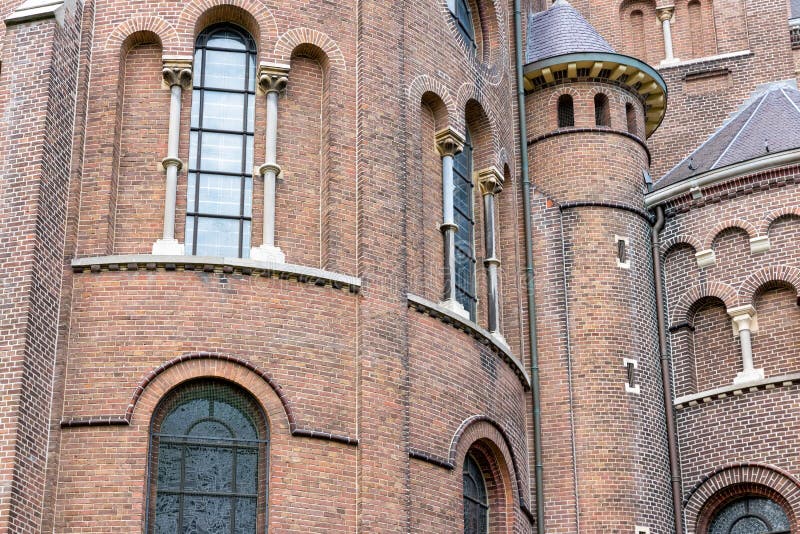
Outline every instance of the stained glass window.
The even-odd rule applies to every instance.
[[[181,387],[163,400],[156,411],[151,428],[149,534],[196,534],[205,533],[256,534],[259,523],[265,522],[265,513],[259,514],[259,503],[266,508],[266,467],[268,432],[264,416],[253,400],[235,387],[223,382],[197,381]]]
[[[475,269],[476,261],[474,247],[474,217],[472,169],[472,149],[469,131],[467,131],[465,144],[462,152],[456,155],[454,159],[454,219],[458,228],[455,237],[455,257],[456,299],[469,313],[471,319],[475,320],[475,311],[477,299],[475,284]]]
[[[714,518],[709,529],[709,534],[789,534],[790,530],[789,520],[780,505],[769,499],[754,497],[748,497],[734,502],[725,506]]]
[[[253,38],[243,30],[230,24],[219,24],[211,27],[201,33],[196,42],[195,50],[192,101],[185,241],[188,254],[233,257],[249,257],[252,211],[252,187],[256,47]]]
[[[489,508],[487,490],[483,475],[478,464],[471,455],[467,454],[464,462],[463,473],[464,530],[464,534],[488,534],[488,516]]]

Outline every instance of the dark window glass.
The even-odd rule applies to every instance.
[[[475,311],[477,299],[475,285],[475,267],[476,261],[474,249],[474,230],[472,164],[472,147],[468,131],[463,151],[454,157],[454,221],[458,227],[455,237],[455,253],[456,267],[455,271],[456,285],[456,299],[469,313],[471,319],[475,320]]]
[[[481,470],[473,457],[469,453],[465,459],[463,470],[463,491],[464,513],[464,534],[488,534],[488,515],[489,509],[486,485]]]
[[[608,97],[605,94],[599,93],[594,96],[595,114],[595,121],[597,126],[602,126],[606,127],[610,126],[610,109]]]
[[[191,126],[185,240],[188,254],[235,257],[249,257],[252,210],[252,185],[256,48],[254,40],[244,30],[228,24],[214,25],[201,33],[196,42],[194,84],[192,96]]]
[[[638,130],[636,122],[636,114],[634,105],[630,103],[626,103],[626,113],[627,129],[630,134],[638,135]]]
[[[574,106],[572,96],[564,94],[560,96],[558,100],[558,127],[574,127]]]
[[[709,529],[709,534],[790,534],[790,525],[787,517],[781,506],[771,500],[763,498],[750,497],[738,500],[724,507],[715,517]]]
[[[149,534],[210,533],[255,534],[259,522],[265,523],[265,513],[259,514],[259,501],[266,507],[266,467],[268,432],[264,416],[253,400],[232,386],[222,382],[198,381],[181,387],[166,397],[157,408],[151,427],[148,529]]]
[[[466,42],[474,48],[476,46],[475,39],[475,35],[471,12],[467,0],[455,0],[455,12],[454,14],[459,32]]]

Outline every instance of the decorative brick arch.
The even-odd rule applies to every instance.
[[[661,242],[660,248],[662,256],[665,258],[670,251],[674,248],[681,245],[688,245],[696,252],[703,250],[701,241],[694,236],[687,234],[680,234],[671,237]]]
[[[450,93],[446,87],[437,79],[425,74],[416,77],[406,89],[410,106],[409,108],[414,114],[425,93],[431,93],[440,99],[446,111],[447,117],[447,124],[444,126],[451,126],[458,128],[454,123],[458,123],[457,117],[458,115],[456,106]],[[459,131],[463,132],[463,127]]]
[[[110,53],[120,52],[125,53],[124,47],[129,41],[131,37],[137,34],[154,34],[159,38],[163,50],[174,48],[178,45],[179,41],[178,35],[174,27],[162,18],[155,16],[147,17],[136,17],[129,19],[115,27],[111,32],[106,40],[105,46],[105,50]],[[133,45],[138,44],[134,42]]]
[[[749,495],[758,495],[773,499],[784,507],[794,530],[798,527],[797,517],[800,510],[800,481],[784,470],[771,465],[746,462],[725,465],[702,477],[688,492],[684,501],[684,508],[687,532],[693,534],[703,532],[719,507],[740,496]]]
[[[169,48],[164,47],[166,55],[192,55],[194,50],[194,42],[197,35],[203,28],[198,26],[204,17],[210,12],[219,10],[219,20],[229,20],[237,23],[236,17],[240,15],[246,15],[256,27],[245,27],[252,34],[258,45],[259,59],[270,62],[271,58],[265,56],[266,52],[272,49],[272,44],[277,40],[278,30],[276,22],[272,14],[263,2],[256,0],[190,0],[185,5],[178,18],[176,29],[179,39],[177,46]],[[252,26],[251,23],[244,26]]]
[[[559,89],[552,92],[548,100],[546,108],[546,116],[545,123],[546,131],[556,131],[559,127],[558,115],[559,117],[558,102],[563,95],[568,95],[572,97],[573,101],[573,115],[577,121],[576,109],[578,109],[577,105],[583,98],[583,92],[569,85],[561,85]]]
[[[320,49],[326,55],[331,66],[338,70],[343,71],[346,69],[346,62],[343,54],[340,48],[336,42],[326,34],[310,28],[301,27],[291,29],[280,36],[274,46],[273,55],[274,61],[280,63],[289,64],[293,53],[299,46],[306,45],[312,45]]]
[[[796,207],[786,207],[775,210],[766,215],[760,224],[759,231],[759,235],[768,235],[770,228],[774,222],[783,217],[792,216],[800,218],[800,206]]]
[[[464,420],[456,431],[451,441],[449,453],[449,463],[454,469],[458,469],[463,463],[465,457],[471,446],[478,441],[485,440],[492,443],[497,452],[502,458],[508,469],[509,480],[517,482],[511,484],[514,500],[524,510],[529,509],[524,497],[526,493],[526,486],[523,482],[521,472],[509,438],[502,426],[488,416],[484,415],[475,415]]]
[[[126,412],[125,417],[131,425],[141,427],[149,426],[150,418],[161,399],[175,387],[184,382],[197,378],[217,378],[229,381],[250,392],[263,408],[271,429],[275,428],[291,434],[297,427],[291,406],[282,389],[267,373],[244,359],[212,353],[195,353],[182,355],[169,361],[154,369],[144,376],[135,390]]]
[[[741,302],[753,304],[756,292],[762,287],[767,284],[775,282],[782,282],[791,285],[797,293],[798,303],[800,306],[800,269],[790,266],[779,265],[775,266],[770,266],[753,273],[744,280],[739,287],[738,294]]]
[[[703,242],[703,246],[702,250],[708,250],[712,248],[712,245],[717,236],[724,231],[730,228],[738,228],[744,230],[751,239],[756,237],[759,235],[757,230],[754,225],[747,221],[742,219],[731,219],[722,221],[713,227],[707,234]]]
[[[716,297],[723,301],[727,309],[735,307],[739,305],[738,293],[732,286],[718,281],[711,281],[699,284],[692,287],[680,296],[672,310],[671,315],[671,324],[674,325],[686,322],[691,322],[690,314],[696,303],[702,299],[708,297]]]

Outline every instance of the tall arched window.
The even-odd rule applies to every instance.
[[[573,127],[575,123],[574,118],[574,105],[572,97],[567,94],[559,96],[557,107],[558,123],[558,127]]]
[[[467,129],[465,145],[462,152],[455,156],[453,168],[454,174],[454,221],[457,226],[455,237],[455,278],[456,300],[469,312],[470,318],[474,321],[477,298],[475,285],[475,268],[476,262],[474,246],[474,214],[472,170],[472,149],[470,133]]]
[[[161,401],[151,421],[147,534],[169,534],[189,532],[204,532],[250,534],[266,531],[268,428],[263,412],[251,397],[228,383],[216,381],[199,380],[178,387]]]
[[[596,125],[606,127],[610,126],[610,109],[608,97],[602,93],[597,93],[594,98],[595,114],[595,121]]]
[[[185,241],[188,254],[236,257],[249,257],[252,211],[252,184],[256,47],[253,38],[239,27],[228,24],[221,24],[210,27],[201,33],[196,42],[194,63],[195,69],[192,102]]]
[[[455,10],[453,12],[459,32],[466,42],[474,48],[476,47],[475,36],[475,32],[472,17],[472,13],[467,0],[455,0]]]
[[[716,515],[711,523],[708,534],[790,534],[790,523],[782,507],[770,499],[755,497],[747,497],[727,505]]]
[[[466,454],[463,469],[463,492],[464,514],[464,534],[488,534],[489,512],[488,494],[485,480],[478,464],[471,454]]]

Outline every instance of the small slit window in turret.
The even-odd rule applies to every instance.
[[[617,267],[625,269],[630,269],[631,266],[630,261],[629,238],[619,236],[615,236]]]

